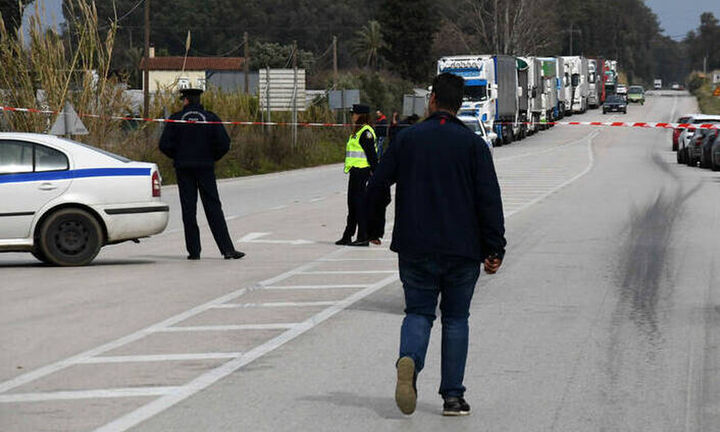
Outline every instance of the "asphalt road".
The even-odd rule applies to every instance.
[[[420,378],[418,411],[408,418],[399,413],[393,401],[394,369],[403,305],[394,254],[381,247],[358,249],[335,247],[345,218],[345,179],[339,166],[225,181],[220,187],[232,234],[248,257],[235,263],[222,260],[207,229],[202,233],[205,248],[201,262],[186,262],[175,188],[162,191],[173,211],[167,232],[138,244],[121,244],[104,249],[92,267],[61,269],[40,266],[27,254],[1,254],[0,264],[0,431],[307,431],[365,430],[612,431],[714,431],[720,424],[720,264],[720,175],[676,164],[669,146],[669,131],[561,126],[494,151],[507,215],[508,255],[500,274],[480,278],[471,312],[471,342],[466,383],[473,414],[465,419],[440,417],[439,378],[439,330],[434,330],[426,368]],[[644,106],[631,106],[627,116],[591,112],[571,119],[675,120],[681,113],[698,111],[692,97],[653,95]]]

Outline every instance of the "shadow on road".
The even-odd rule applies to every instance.
[[[341,407],[353,407],[373,410],[380,417],[386,419],[404,419],[408,417],[399,412],[393,397],[377,397],[363,396],[347,392],[332,392],[324,396],[310,396],[299,399],[302,401],[321,402]],[[431,414],[440,415],[440,405],[436,405],[428,403],[418,402],[416,410]]]
[[[128,265],[141,265],[156,264],[156,260],[136,259],[113,260],[104,259],[95,261],[84,267],[89,267],[121,266]],[[0,261],[0,268],[39,268],[54,269],[65,268],[46,264],[39,262],[6,262],[4,263]],[[70,267],[76,269],[83,267]]]

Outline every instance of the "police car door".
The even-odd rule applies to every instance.
[[[65,154],[55,149],[27,141],[6,139],[0,141],[0,239],[26,239],[31,237],[30,229],[38,211],[42,209],[48,202],[61,195],[71,183],[71,179],[69,175],[69,160]]]

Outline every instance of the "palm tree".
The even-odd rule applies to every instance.
[[[358,59],[359,63],[364,64],[364,67],[372,66],[373,70],[378,68],[379,54],[380,50],[387,46],[383,39],[380,29],[380,23],[375,20],[371,20],[367,26],[363,26],[360,30],[356,32],[356,36],[352,44],[352,52]]]

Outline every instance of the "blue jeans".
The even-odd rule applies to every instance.
[[[409,256],[402,253],[399,257],[399,270],[405,296],[406,310],[401,330],[400,357],[409,356],[414,360],[417,374],[423,369],[439,295],[441,299],[440,304],[442,331],[441,383],[439,393],[444,397],[459,397],[464,395],[465,389],[463,384],[468,348],[469,330],[468,326],[469,308],[480,271],[480,262],[472,259],[440,255]]]
[[[383,156],[384,148],[385,137],[383,136],[379,137],[378,136],[377,145],[377,155],[378,159]]]

